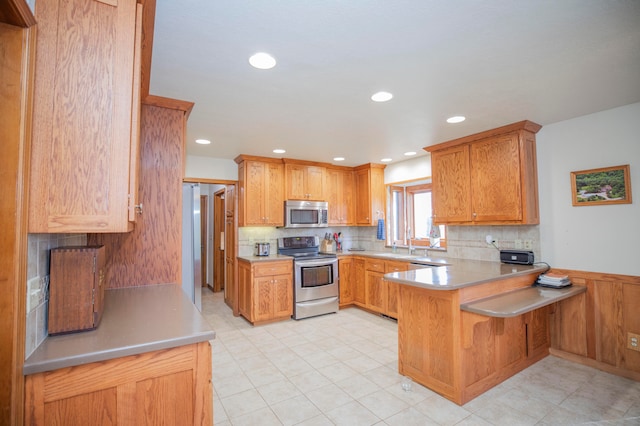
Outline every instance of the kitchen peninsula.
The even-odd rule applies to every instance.
[[[546,270],[547,266],[525,265],[510,265],[493,262],[457,260],[450,265],[390,273],[384,276],[385,280],[398,285],[398,363],[399,373],[409,377],[461,405],[543,358],[549,354],[550,340],[549,310],[555,302],[584,292],[587,288],[573,285],[570,289],[541,291],[531,287],[538,275]]]

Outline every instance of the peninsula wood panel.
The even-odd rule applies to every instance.
[[[169,283],[181,283],[182,276],[182,184],[185,150],[186,115],[193,104],[185,102],[183,110],[143,104],[141,118],[141,154],[139,196],[140,201],[143,205],[143,212],[139,215],[134,231],[126,234],[97,234],[89,236],[89,241],[105,245],[107,252],[107,276],[108,288],[114,288]]]
[[[640,334],[640,321],[637,307],[640,303],[640,277],[623,275],[558,269],[553,269],[557,273],[567,274],[573,283],[587,286],[587,291],[581,300],[568,299],[558,302],[550,318],[551,326],[552,353],[570,360],[599,368],[608,372],[640,381],[640,352],[627,348],[628,333]]]
[[[27,197],[30,137],[33,70],[35,54],[35,29],[23,29],[0,22],[0,95],[2,99],[0,103],[0,180],[2,192],[0,199],[0,228],[2,232],[0,243],[0,330],[0,416],[0,424],[18,425],[23,423],[24,378],[22,374],[22,366],[25,356],[25,339],[27,263]],[[12,2],[2,5],[10,8]],[[0,21],[6,19],[0,15]]]
[[[67,425],[71,424],[114,425],[174,424],[195,425],[212,425],[211,347],[208,341],[184,346],[40,373],[26,377],[25,423],[41,425]]]
[[[113,5],[97,1],[74,0],[64,1],[37,2],[36,15],[38,27],[31,171],[29,222],[29,232],[125,232],[132,229],[128,216],[129,175],[134,73],[134,60],[136,25],[136,0],[122,0]]]

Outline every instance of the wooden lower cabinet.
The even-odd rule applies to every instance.
[[[353,273],[354,293],[354,301],[356,305],[363,306],[365,303],[365,263],[364,259],[360,258],[354,258],[353,263],[353,267],[354,275]]]
[[[456,403],[462,405],[548,355],[550,343],[549,324],[550,305],[512,318],[490,317],[460,310],[460,304],[469,301],[466,290],[434,290],[399,284],[399,314],[398,323],[399,373],[410,377]],[[532,275],[521,277],[515,280],[505,280],[474,286],[472,291],[486,296],[527,285],[536,278]]]
[[[71,367],[26,376],[25,387],[25,425],[146,425],[169,424],[194,425],[213,425],[211,369],[211,347],[208,341],[194,344]]]
[[[239,313],[254,325],[281,320],[289,319],[293,312],[293,278],[292,261],[269,261],[253,263],[239,258],[238,268]]]
[[[365,286],[365,298],[364,307],[372,311],[381,313],[393,318],[398,318],[398,298],[399,284],[384,280],[384,275],[388,273],[408,270],[408,263],[399,261],[387,261],[376,259],[366,259],[364,276]]]

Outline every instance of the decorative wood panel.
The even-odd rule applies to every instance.
[[[183,161],[185,153],[184,138],[186,124],[185,111],[154,106],[143,105],[141,117],[141,171],[139,191],[140,201],[143,205],[143,212],[138,218],[135,230],[127,234],[98,234],[89,236],[89,241],[104,244],[107,250],[108,288],[113,288],[168,283],[180,283],[182,279],[182,191]]]

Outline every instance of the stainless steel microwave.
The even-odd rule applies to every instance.
[[[328,227],[328,203],[323,201],[309,201],[287,200],[285,203],[285,228],[300,228],[323,227]]]

